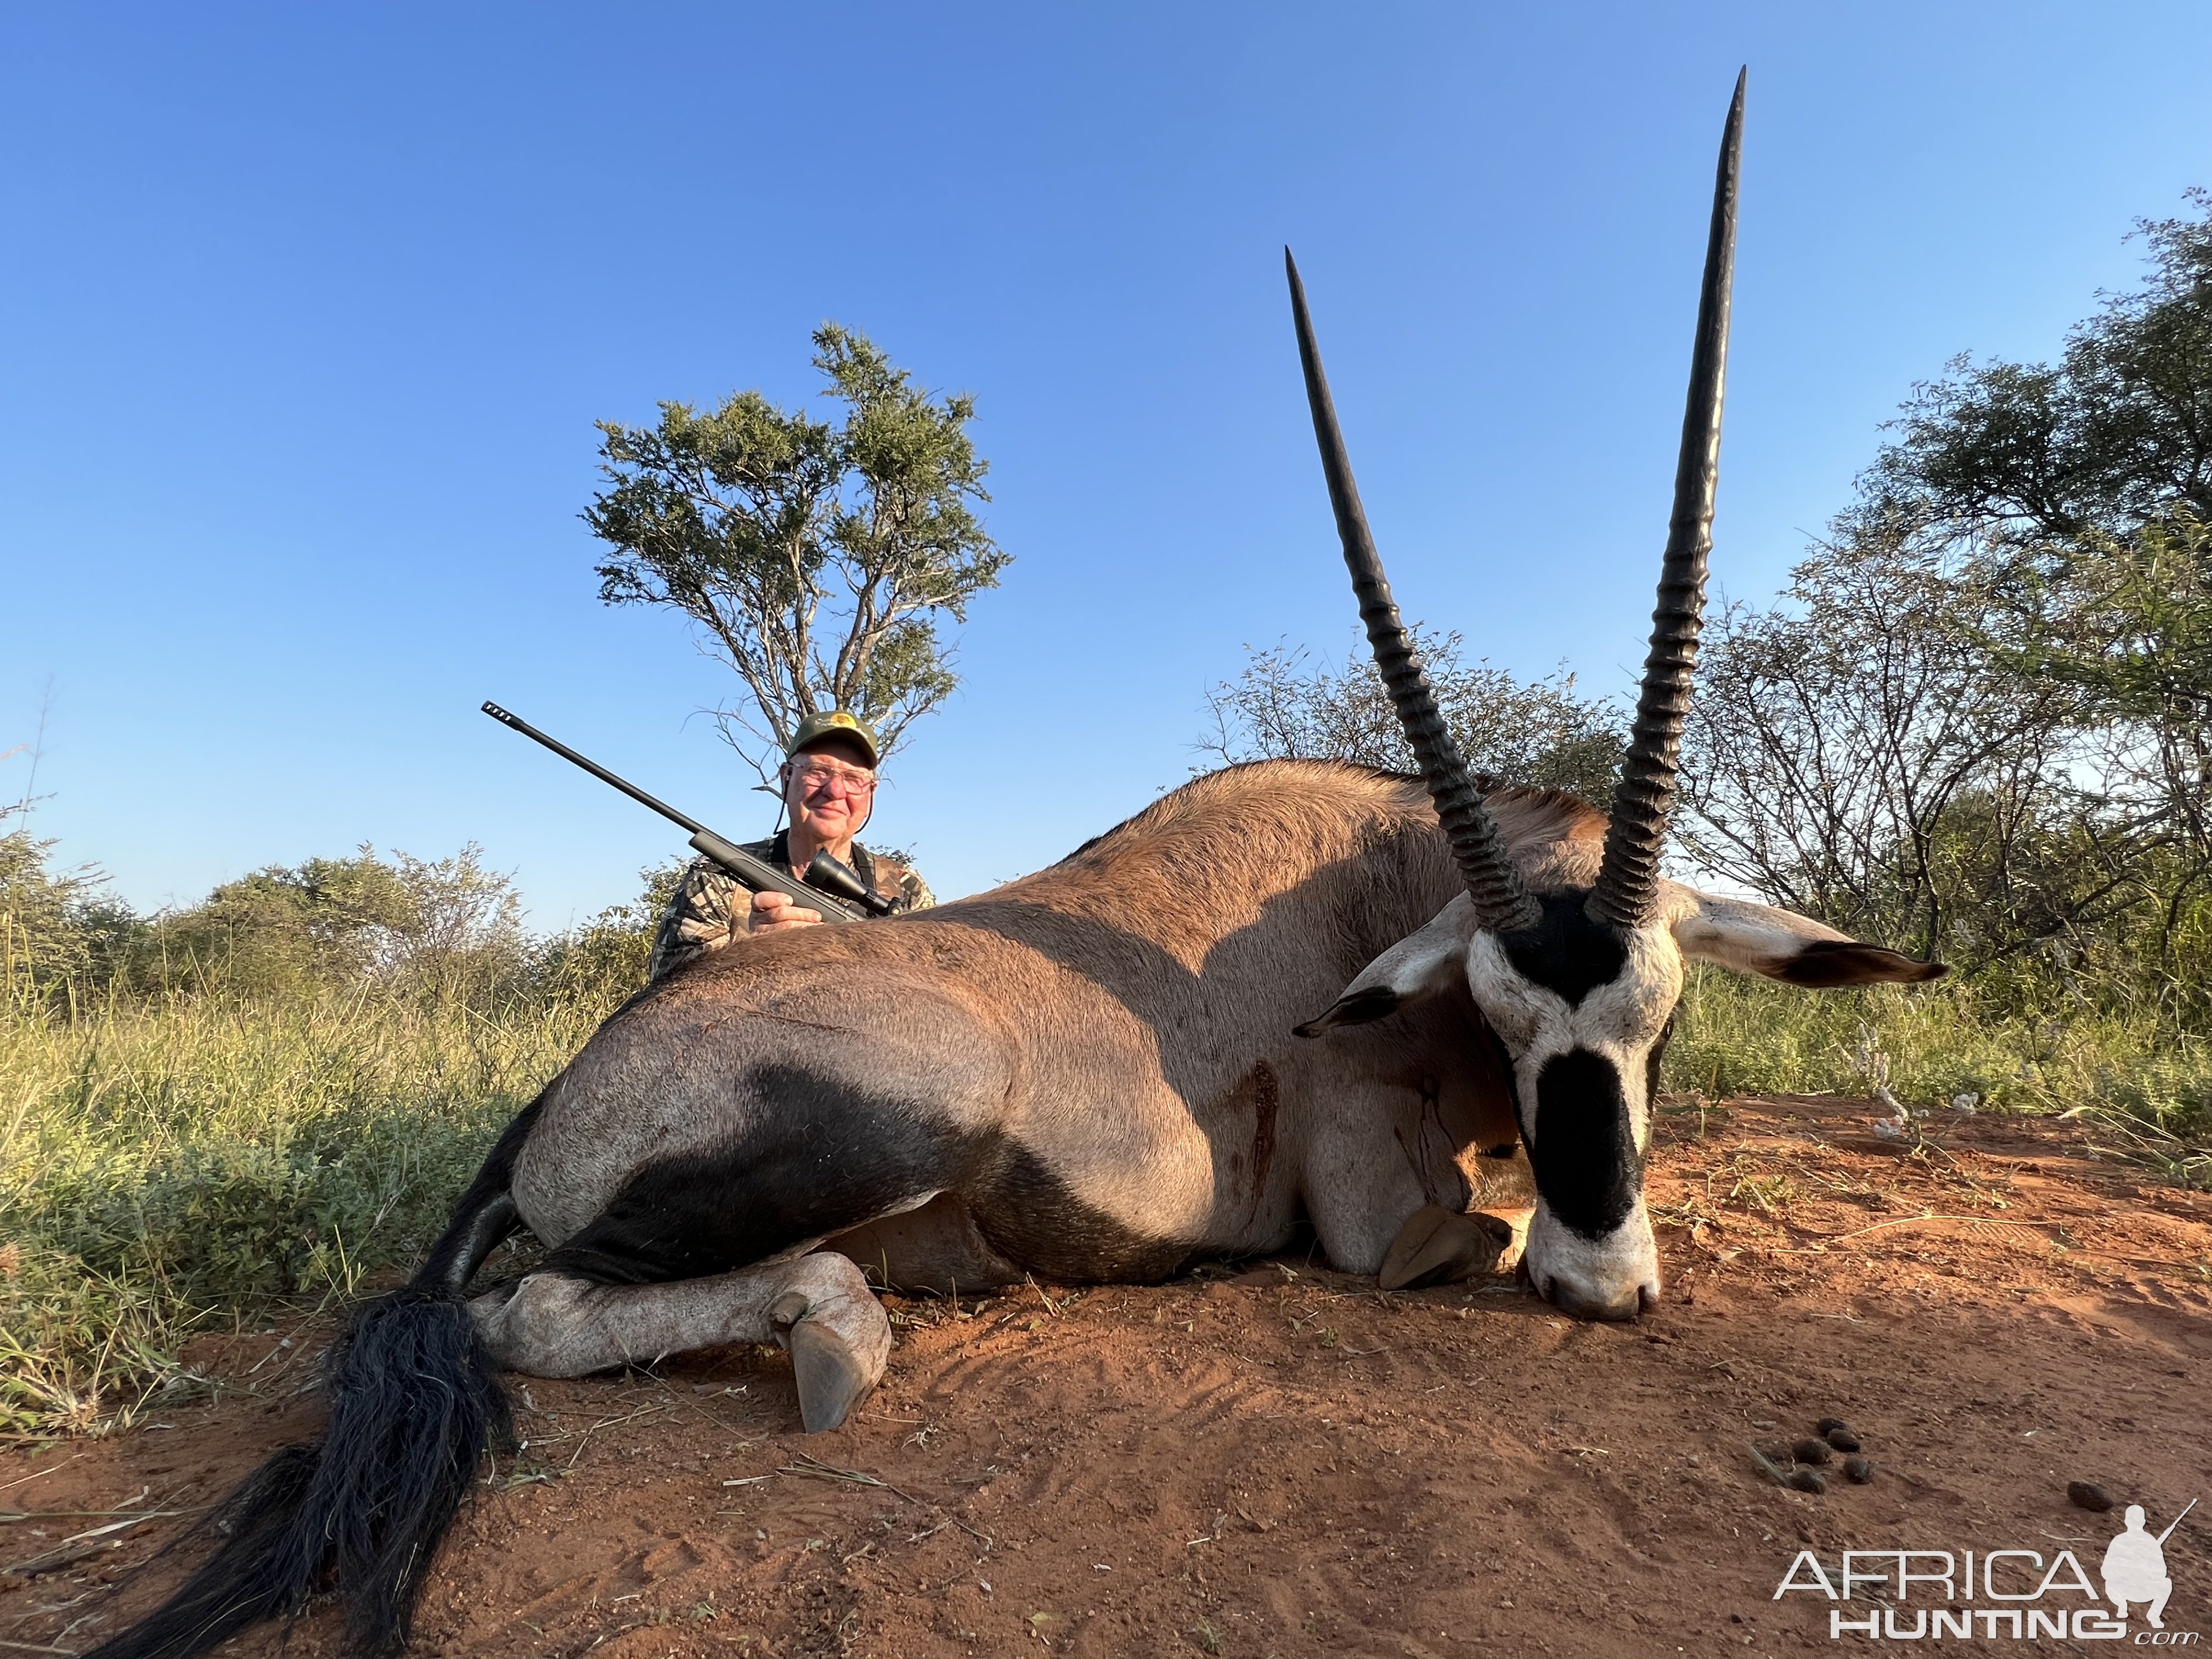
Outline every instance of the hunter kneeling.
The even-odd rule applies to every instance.
[[[809,717],[795,731],[780,775],[789,826],[769,838],[744,845],[744,850],[799,878],[817,854],[826,852],[892,904],[896,914],[932,907],[935,900],[920,874],[903,861],[872,853],[854,839],[872,813],[880,751],[875,734],[865,722],[842,710]],[[820,912],[801,907],[781,892],[750,893],[712,860],[702,857],[690,864],[656,930],[649,976],[657,981],[676,968],[726,944],[736,934],[820,925]]]

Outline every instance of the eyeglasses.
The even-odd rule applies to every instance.
[[[874,773],[823,760],[811,760],[794,768],[793,775],[806,791],[838,790],[849,796],[864,796],[872,792],[878,781]]]

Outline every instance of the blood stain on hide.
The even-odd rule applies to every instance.
[[[1252,1097],[1255,1121],[1252,1156],[1253,1194],[1255,1203],[1264,1192],[1276,1146],[1279,1091],[1277,1075],[1267,1060],[1257,1061],[1247,1079]]]
[[[1449,1210],[1463,1211],[1474,1198],[1474,1189],[1455,1155],[1456,1143],[1443,1124],[1441,1081],[1436,1075],[1425,1073],[1419,1079],[1420,1115],[1410,1144],[1403,1127],[1393,1126],[1393,1134],[1429,1201]]]
[[[1249,1200],[1255,1210],[1264,1194],[1277,1146],[1279,1085],[1277,1074],[1267,1060],[1258,1060],[1218,1100],[1214,1109],[1226,1118],[1249,1106],[1254,1116],[1249,1161],[1241,1153],[1231,1152],[1229,1161],[1233,1187],[1242,1187],[1246,1170],[1249,1171]]]

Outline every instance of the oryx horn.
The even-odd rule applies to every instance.
[[[1534,924],[1540,912],[1523,888],[1443,717],[1390,592],[1360,501],[1317,350],[1299,273],[1286,247],[1285,262],[1303,371],[1322,459],[1346,560],[1381,676],[1420,769],[1480,921],[1492,931],[1510,931]]]
[[[1648,921],[1656,899],[1669,815],[1676,791],[1681,735],[1692,693],[1717,488],[1735,234],[1746,76],[1740,73],[1721,146],[1673,505],[1644,678],[1613,803],[1601,871],[1587,907],[1592,917],[1624,928]]]

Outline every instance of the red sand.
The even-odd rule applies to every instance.
[[[2212,1358],[2212,1200],[2094,1156],[2070,1125],[1948,1115],[1917,1145],[1877,1139],[1861,1103],[1761,1099],[1667,1115],[1648,1185],[1669,1282],[1667,1302],[1634,1326],[1575,1324],[1503,1282],[1394,1295],[1295,1259],[1145,1288],[1027,1289],[964,1309],[893,1302],[900,1340],[885,1385],[843,1431],[801,1436],[786,1362],[771,1350],[722,1351],[580,1382],[514,1382],[523,1450],[453,1532],[420,1611],[416,1654],[519,1656],[1118,1654],[1835,1653],[1824,1598],[1772,1594],[1800,1548],[1832,1565],[1844,1548],[2073,1548],[2092,1575],[2119,1519],[2069,1506],[2066,1482],[2086,1479],[2149,1508],[2154,1531],[2212,1485],[2204,1404]],[[0,1453],[0,1507],[36,1512],[0,1530],[0,1653],[82,1651],[113,1628],[105,1592],[190,1522],[168,1517],[91,1540],[94,1553],[23,1573],[119,1507],[177,1510],[210,1501],[275,1444],[314,1430],[311,1326],[281,1350],[274,1336],[206,1343],[191,1357],[228,1386],[126,1437]],[[1878,1466],[1873,1484],[1801,1494],[1762,1475],[1747,1447],[1786,1445],[1828,1414],[1849,1420]],[[2212,1501],[2168,1540],[2169,1631],[2212,1631]],[[337,1654],[333,1619],[319,1609],[291,1633],[300,1659]],[[143,1606],[181,1564],[161,1559],[127,1586],[124,1606]],[[271,1626],[223,1651],[275,1656],[282,1632]]]

